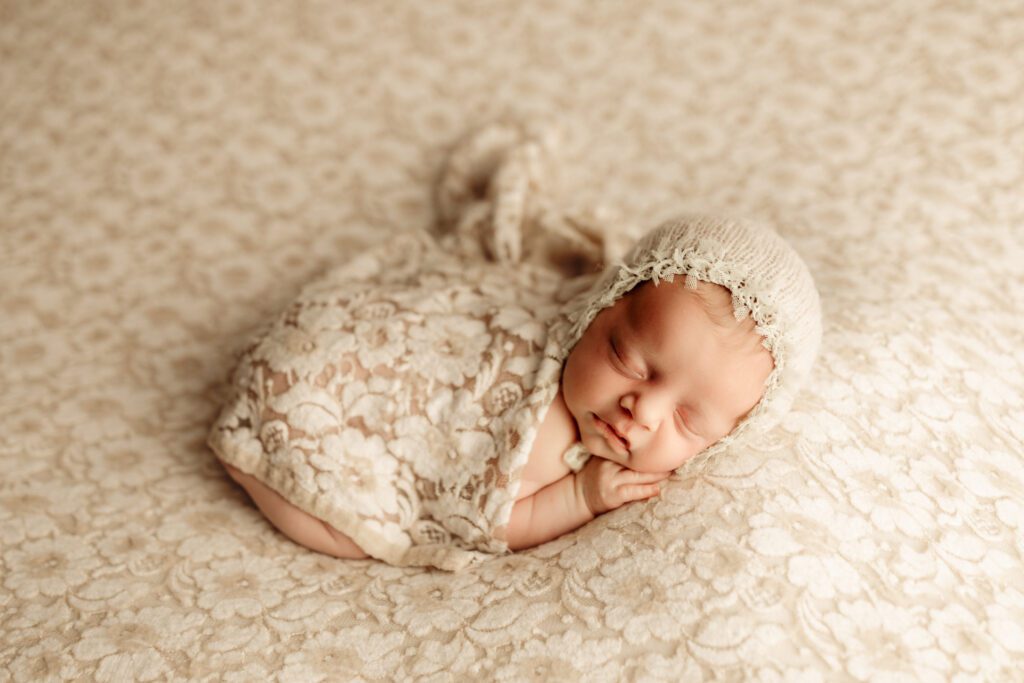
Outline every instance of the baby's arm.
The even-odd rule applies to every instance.
[[[631,501],[649,498],[661,492],[658,482],[668,477],[669,473],[639,473],[599,457],[592,457],[578,474],[570,473],[531,495],[521,499],[515,503],[506,533],[509,548],[513,550],[528,548],[558,537],[592,520],[598,515]]]
[[[534,546],[557,537],[582,525],[596,517],[590,511],[577,484],[577,475],[570,473],[530,495],[517,501],[514,505],[507,529],[506,536],[510,550],[518,550]]]

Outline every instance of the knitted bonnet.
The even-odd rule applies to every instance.
[[[810,370],[818,350],[821,334],[820,304],[817,291],[807,267],[795,251],[773,230],[748,221],[705,215],[684,215],[665,222],[642,238],[620,264],[608,267],[602,277],[570,304],[568,312],[569,329],[567,343],[570,351],[597,314],[646,281],[672,281],[677,274],[685,276],[685,288],[696,289],[697,280],[724,286],[731,292],[734,317],[739,321],[751,316],[764,347],[771,353],[775,366],[767,378],[763,397],[731,433],[700,453],[701,461],[749,434],[759,433],[776,424],[788,409]]]

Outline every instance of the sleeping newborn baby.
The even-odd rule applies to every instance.
[[[314,550],[344,558],[373,557],[395,565],[423,565],[455,570],[495,555],[540,544],[568,532],[617,507],[657,495],[662,481],[697,457],[704,459],[773,425],[786,410],[814,360],[820,336],[819,302],[810,274],[795,252],[775,232],[746,222],[707,216],[683,216],[652,229],[624,258],[599,272],[570,278],[539,258],[522,240],[541,240],[524,226],[546,225],[549,238],[569,223],[532,204],[507,206],[531,187],[529,167],[515,175],[519,144],[474,169],[491,180],[486,193],[474,179],[455,213],[455,237],[438,241],[427,235],[408,235],[340,266],[312,284],[244,353],[234,376],[234,394],[210,433],[210,446],[268,519],[288,537]],[[555,242],[586,246],[587,234],[575,241],[563,231]]]

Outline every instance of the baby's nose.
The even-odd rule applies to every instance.
[[[619,402],[620,407],[624,409],[628,414],[632,415],[633,409],[635,405],[635,396],[631,393],[627,393],[622,395]]]
[[[626,402],[619,402],[627,414],[631,425],[631,432],[634,424],[645,431],[655,431],[662,422],[662,414],[669,410],[668,402],[654,392],[650,392],[639,396],[633,396]]]
[[[622,436],[627,436],[639,422],[636,415],[636,399],[631,395],[626,395],[620,402],[620,406],[625,414],[626,418],[625,424],[621,426],[622,432]]]

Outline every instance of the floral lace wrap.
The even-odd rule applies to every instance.
[[[561,344],[549,337],[549,323],[559,318],[558,292],[565,282],[551,269],[523,264],[512,267],[454,256],[426,237],[408,237],[361,256],[311,283],[243,356],[234,376],[235,397],[224,409],[210,434],[210,445],[221,459],[255,476],[297,506],[348,535],[370,555],[395,565],[428,565],[453,571],[494,553],[508,552],[503,535],[537,428],[557,392],[562,360]]]
[[[547,184],[547,157],[558,129],[496,122],[477,130],[456,146],[435,189],[442,234],[402,236],[335,269],[306,287],[286,311],[243,353],[233,379],[234,393],[210,432],[209,445],[222,460],[258,478],[293,504],[348,535],[368,554],[392,564],[458,569],[508,549],[504,533],[537,430],[557,392],[569,328],[563,312],[566,301],[596,280],[599,265],[611,248],[592,215],[560,213],[540,190]]]

